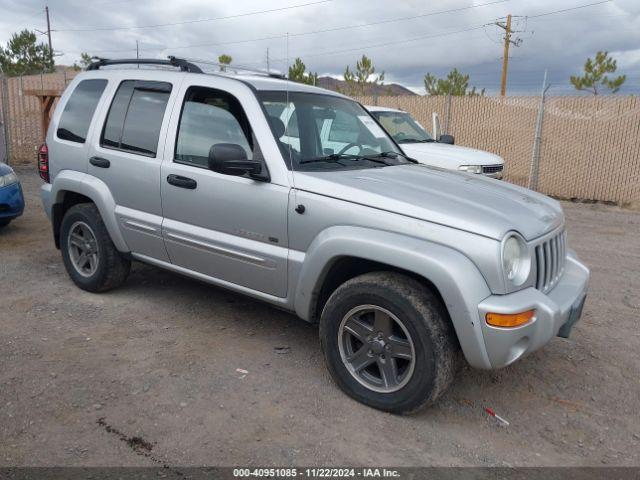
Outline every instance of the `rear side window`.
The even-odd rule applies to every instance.
[[[105,124],[101,139],[101,146],[153,157],[156,156],[160,130],[172,86],[170,83],[132,80],[128,80],[121,83],[112,102]]]
[[[58,138],[78,143],[84,143],[86,139],[87,133],[100,98],[107,84],[107,80],[101,79],[90,79],[81,81],[76,87],[65,106],[56,133]]]

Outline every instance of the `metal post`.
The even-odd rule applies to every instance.
[[[0,88],[2,96],[0,118],[2,121],[3,134],[4,152],[4,159],[8,165],[10,162],[11,157],[10,146],[9,105],[8,80],[4,75],[0,74],[1,80],[1,84]]]
[[[545,70],[538,111],[536,123],[536,127],[533,148],[529,177],[528,188],[533,190],[537,190],[538,186],[540,151],[542,132],[544,113],[545,94],[550,86],[547,83],[547,70]]]
[[[451,109],[452,97],[450,93],[447,96],[445,106],[445,115],[444,134],[448,134],[449,132],[450,120]]]

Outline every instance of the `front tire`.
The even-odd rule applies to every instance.
[[[130,270],[130,260],[122,255],[116,248],[112,241],[96,206],[90,202],[72,206],[66,213],[62,221],[60,232],[60,246],[65,267],[73,282],[81,289],[92,292],[104,292],[120,286],[126,279]]]
[[[2,227],[6,227],[11,221],[11,219],[10,219],[4,218],[6,219],[0,219],[0,228]]]
[[[344,283],[328,299],[320,319],[320,339],[327,366],[332,377],[342,390],[354,399],[375,408],[394,413],[410,413],[435,402],[446,390],[453,380],[458,360],[459,346],[446,310],[437,296],[429,289],[411,277],[393,272],[375,272],[359,276]]]

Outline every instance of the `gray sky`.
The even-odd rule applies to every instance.
[[[386,83],[398,82],[424,93],[423,78],[428,71],[443,76],[453,67],[471,75],[471,83],[494,94],[499,88],[502,52],[501,31],[490,24],[509,13],[521,16],[514,19],[513,29],[520,30],[521,46],[511,49],[508,88],[510,94],[526,94],[539,92],[545,67],[549,69],[550,94],[575,93],[568,81],[569,75],[579,73],[586,58],[599,50],[608,50],[618,61],[618,71],[628,76],[623,93],[640,93],[640,0],[615,0],[593,6],[542,16],[535,16],[592,3],[599,0],[355,0],[284,0],[263,1],[237,0],[232,2],[217,0],[49,0],[54,50],[63,54],[56,63],[71,64],[84,52],[110,58],[135,56],[136,39],[143,57],[165,57],[169,55],[215,60],[220,53],[231,54],[234,64],[265,68],[268,47],[272,68],[285,72],[287,53],[286,33],[289,32],[289,59],[300,56],[310,69],[322,75],[340,76],[347,64],[352,65],[364,53],[373,59],[377,69],[386,71]],[[0,43],[5,44],[12,33],[23,28],[46,30],[44,3],[36,0],[0,0]],[[130,28],[179,22],[193,22],[150,28]],[[252,11],[281,10],[249,15]]]

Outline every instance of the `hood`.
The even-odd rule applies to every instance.
[[[497,155],[484,151],[471,148],[434,142],[427,143],[411,143],[399,144],[403,151],[409,156],[422,163],[444,168],[455,169],[461,165],[489,165],[504,164],[504,160]]]
[[[528,240],[534,239],[564,224],[564,215],[559,203],[544,195],[501,181],[490,179],[483,176],[450,171],[418,164],[354,170],[339,170],[328,172],[295,172],[296,188],[314,193],[364,205],[439,224],[500,240],[508,231],[515,230]]]
[[[12,172],[13,170],[9,166],[2,162],[0,162],[0,176],[3,176],[8,174]]]

